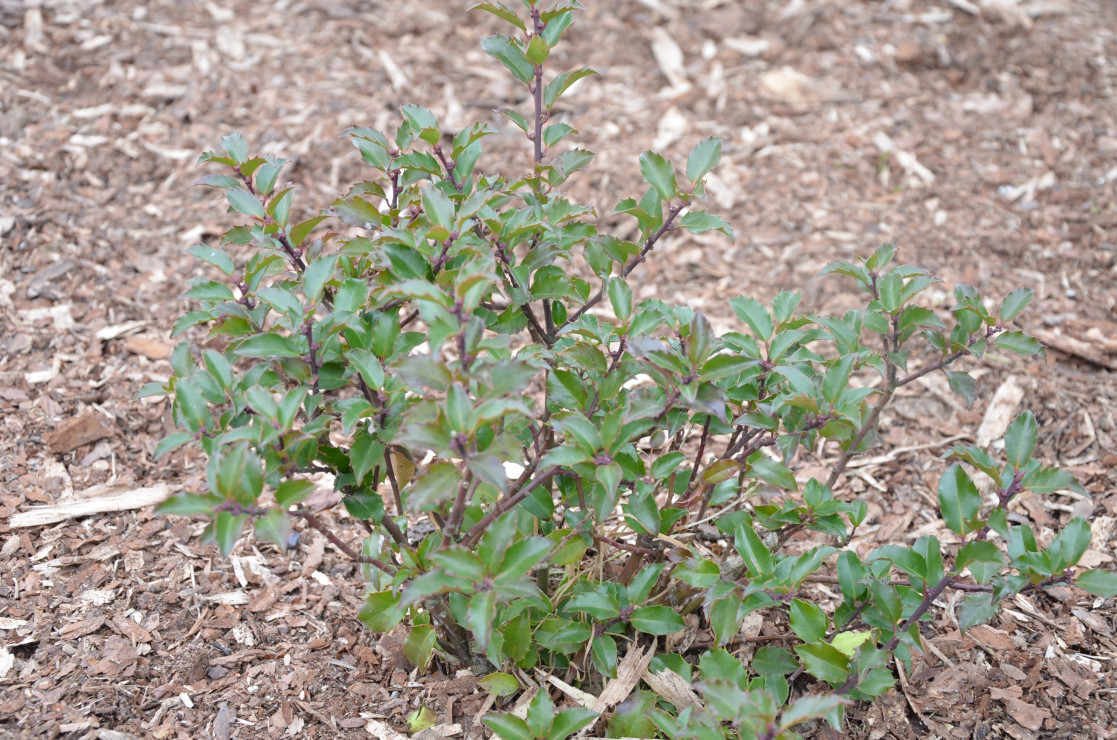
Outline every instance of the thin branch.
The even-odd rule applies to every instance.
[[[397,515],[402,515],[404,512],[399,486],[391,459],[391,450],[387,449],[384,455],[385,469],[393,494]]]
[[[656,244],[663,235],[674,228],[674,222],[685,206],[677,204],[669,207],[667,217],[659,229],[647,239],[639,255],[631,259],[621,271],[621,277],[626,278],[639,264],[643,263]],[[581,307],[572,314],[568,318],[559,329],[573,323],[602,300],[605,294],[605,285],[603,284],[593,296]]]
[[[389,575],[395,575],[395,568],[375,557],[361,555],[344,542],[331,530],[310,510],[300,507],[289,512],[304,519],[314,529],[321,533],[341,552],[355,562],[371,564]]]
[[[527,485],[511,496],[504,499],[496,505],[478,522],[470,529],[462,540],[462,544],[467,547],[473,546],[492,522],[522,502],[532,491],[550,481],[553,476],[560,471],[559,466],[552,466],[540,474]]]
[[[453,175],[456,163],[447,159],[440,145],[433,146],[433,152],[440,161],[446,171],[448,179],[454,188],[456,192],[461,193],[463,190],[463,183],[459,183]]]
[[[450,514],[442,533],[442,547],[449,546],[460,529],[467,505],[480,483],[480,479],[473,476],[471,471],[466,470],[462,476],[459,485],[457,495]]]
[[[313,333],[313,323],[311,319],[307,318],[303,325],[303,333],[308,343],[308,353],[307,358],[310,369],[312,381],[312,394],[315,396],[320,396],[319,367],[317,356],[317,350],[321,347],[314,342]],[[314,411],[311,416],[312,419],[318,415],[317,400]]]

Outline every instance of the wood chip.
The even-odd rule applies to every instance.
[[[805,112],[826,103],[837,102],[850,102],[854,100],[852,96],[837,85],[816,80],[792,68],[786,66],[761,74],[759,80],[759,91],[762,98],[786,104],[797,112]]]
[[[655,643],[653,642],[644,650],[633,644],[617,668],[617,677],[607,682],[604,688],[591,708],[601,715],[626,699],[647,671],[655,652]],[[576,737],[584,739],[597,723],[596,721],[582,730]]]
[[[1065,334],[1043,330],[1036,330],[1034,334],[1043,344],[1053,348],[1065,354],[1085,360],[1097,366],[1117,371],[1117,351],[1103,352],[1105,345],[1097,342],[1087,342]]]
[[[1015,375],[1010,375],[996,391],[985,413],[976,435],[976,443],[979,448],[987,448],[991,442],[1003,437],[1023,398],[1024,392]]]
[[[170,357],[173,349],[170,344],[158,338],[146,336],[132,336],[124,342],[124,349],[134,354],[138,354],[153,360],[165,359]]]
[[[73,417],[61,423],[56,430],[45,435],[45,440],[50,451],[55,454],[67,453],[92,442],[114,435],[116,431],[115,425],[98,412],[87,412],[77,417]]]
[[[1033,731],[1038,731],[1043,725],[1044,720],[1050,717],[1050,713],[1034,705],[1021,700],[1023,689],[1018,685],[1014,685],[1005,690],[994,686],[989,689],[991,697],[996,700],[1000,700],[1004,702],[1013,720]]]
[[[681,711],[688,707],[703,707],[702,701],[689,681],[669,668],[661,672],[655,673],[647,671],[643,677],[648,686],[658,695]]]
[[[658,66],[673,88],[678,91],[684,91],[690,87],[685,70],[685,58],[682,50],[670,32],[665,28],[661,26],[653,29],[652,36],[652,52]]]
[[[411,740],[408,736],[398,732],[393,729],[385,722],[378,720],[370,719],[365,726],[365,730],[371,735],[378,740]]]
[[[17,513],[10,518],[9,525],[14,528],[40,526],[79,517],[108,512],[133,510],[160,503],[170,497],[174,490],[167,484],[161,483],[151,487],[119,491],[92,498],[73,500],[49,506],[38,507]]]

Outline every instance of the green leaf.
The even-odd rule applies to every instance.
[[[1117,597],[1117,573],[1110,571],[1098,569],[1084,571],[1078,574],[1075,579],[1075,584],[1090,593],[1107,598]]]
[[[678,192],[674,169],[670,162],[658,153],[648,150],[641,154],[639,160],[641,173],[647,183],[653,187],[662,200],[666,201],[675,198]]]
[[[357,369],[366,385],[373,390],[379,390],[384,386],[385,376],[383,367],[379,359],[371,352],[366,349],[360,348],[348,351],[345,356],[353,366]]]
[[[468,10],[481,10],[489,13],[515,26],[526,33],[527,27],[522,19],[512,10],[502,3],[483,2],[474,4]]]
[[[837,568],[840,590],[849,602],[853,602],[862,589],[861,583],[865,576],[865,569],[856,554],[848,550],[844,550],[838,555]]]
[[[495,603],[496,593],[492,590],[478,592],[470,599],[466,619],[466,625],[473,634],[479,646],[483,650],[487,649],[492,630],[495,613],[496,601]]]
[[[608,288],[608,293],[616,318],[621,321],[627,321],[632,314],[632,304],[633,298],[631,288],[623,278],[619,277],[614,277],[609,279]]]
[[[397,596],[390,590],[369,593],[365,598],[365,603],[358,613],[358,617],[372,632],[387,632],[400,622],[406,613],[406,609],[402,606]]]
[[[572,71],[561,73],[544,87],[544,104],[549,110],[557,101],[576,81],[598,73],[594,70],[585,67]],[[572,170],[566,168],[567,175]]]
[[[235,500],[245,503],[253,503],[262,491],[263,485],[262,462],[258,455],[245,444],[241,443],[223,449],[211,460],[207,470],[207,479],[213,491],[229,500]]]
[[[407,716],[407,722],[408,732],[412,734],[418,734],[429,728],[433,727],[437,722],[437,716],[433,710],[426,706],[420,703],[420,707]]]
[[[656,459],[651,468],[651,476],[658,481],[664,479],[677,469],[686,458],[685,454],[680,451],[674,451],[665,454]]]
[[[710,605],[709,621],[715,637],[715,645],[720,646],[727,644],[736,634],[741,624],[739,615],[741,599],[736,593],[727,597],[716,600]]]
[[[1023,468],[1029,461],[1038,441],[1038,425],[1034,415],[1031,411],[1027,411],[1014,418],[1007,428],[1004,439],[1006,458],[1017,469]]]
[[[478,684],[489,693],[500,697],[511,696],[521,689],[518,680],[510,674],[502,672],[495,672],[489,674],[480,680]]]
[[[545,684],[537,693],[529,705],[527,715],[528,727],[536,737],[545,737],[550,731],[553,725],[555,714],[555,708]]]
[[[232,275],[235,268],[234,262],[230,256],[223,251],[204,244],[197,244],[186,251],[191,255],[203,261],[215,266],[227,276]]]
[[[1019,355],[1044,354],[1044,348],[1036,338],[1019,331],[1011,331],[1002,333],[994,338],[993,342],[996,346]]]
[[[977,395],[977,385],[973,378],[969,373],[957,371],[947,371],[947,377],[950,388],[952,392],[961,397],[965,401],[967,406],[972,406],[976,399]]]
[[[704,380],[711,381],[737,376],[757,363],[749,358],[725,354],[715,354],[701,367],[701,375]]]
[[[410,662],[421,670],[425,670],[430,661],[437,638],[437,634],[434,628],[428,625],[418,625],[412,627],[404,643],[404,654]]]
[[[987,540],[981,540],[968,543],[960,549],[956,558],[955,567],[958,572],[968,566],[971,572],[979,583],[987,583],[991,577],[1004,563],[1003,556],[995,544]]]
[[[591,644],[591,653],[596,669],[606,676],[615,678],[618,657],[615,639],[607,634],[598,637],[594,637]]]
[[[799,663],[791,652],[786,648],[774,646],[766,646],[757,650],[749,666],[761,676],[776,675],[786,675],[792,673],[799,667]]]
[[[434,225],[443,227],[448,230],[454,230],[454,205],[447,195],[437,188],[433,187],[422,188],[422,197],[423,207]]]
[[[431,509],[454,494],[460,480],[460,473],[455,465],[448,462],[439,461],[431,463],[427,470],[423,475],[413,482],[406,492],[406,504],[410,510],[415,511]]]
[[[538,466],[542,469],[553,466],[564,467],[569,467],[586,461],[591,459],[591,455],[581,448],[571,444],[567,444],[553,448],[546,453]]]
[[[549,149],[569,135],[576,132],[573,126],[566,123],[556,123],[546,127],[543,132],[543,138],[544,146]]]
[[[696,235],[705,233],[709,231],[720,231],[733,240],[734,233],[728,222],[718,216],[702,211],[690,211],[683,216],[679,223],[680,227]]]
[[[453,547],[433,553],[430,558],[444,568],[449,574],[469,581],[478,582],[482,581],[488,573],[488,567],[477,554],[461,547]]]
[[[695,146],[688,158],[686,168],[686,177],[692,184],[697,182],[716,166],[721,157],[722,141],[721,137],[712,137],[704,140]]]
[[[225,284],[210,280],[203,280],[194,284],[186,293],[184,297],[188,299],[204,301],[230,301],[234,300],[234,295],[231,289]]]
[[[826,643],[812,643],[797,646],[793,648],[803,661],[806,671],[814,677],[835,685],[843,682],[847,679],[849,658],[833,646]]]
[[[525,721],[511,714],[503,713],[489,713],[482,718],[482,722],[496,733],[503,740],[535,740],[535,736],[529,729]]]
[[[546,40],[541,36],[537,35],[532,37],[526,50],[525,55],[529,62],[537,66],[543,64],[549,55],[550,48]]]
[[[808,643],[820,641],[825,635],[828,622],[826,615],[821,608],[814,604],[800,599],[792,599],[790,611],[790,625],[793,632],[802,640]]]
[[[211,525],[212,529],[207,528],[211,533],[212,541],[216,543],[225,557],[231,553],[248,517],[244,515],[235,516],[228,512],[218,512]]]
[[[1037,493],[1049,493],[1072,488],[1077,485],[1074,476],[1067,471],[1054,468],[1043,468],[1025,476],[1022,483],[1024,489]]]
[[[292,227],[289,233],[289,238],[292,244],[297,246],[301,244],[310,233],[321,221],[325,220],[326,216],[317,216],[299,223]]]
[[[468,394],[460,383],[454,382],[448,392],[446,402],[446,419],[453,431],[463,433],[471,433],[476,420],[471,401]]]
[[[309,264],[303,275],[303,292],[313,305],[320,302],[324,291],[326,282],[332,278],[336,267],[336,256],[320,257]]]
[[[571,735],[588,726],[596,720],[599,714],[590,708],[576,706],[562,711],[555,719],[553,725],[547,735],[547,740],[564,740]]]
[[[500,565],[495,574],[494,582],[498,585],[508,584],[521,577],[542,560],[550,551],[553,543],[549,540],[541,537],[532,537],[517,542],[507,549]]]
[[[838,707],[852,703],[848,698],[835,694],[815,694],[802,697],[784,711],[780,718],[780,729],[787,729],[807,721],[822,718]]]
[[[484,51],[498,60],[519,80],[524,83],[528,83],[532,81],[534,74],[534,67],[524,54],[522,50],[509,39],[502,36],[490,36],[483,40],[481,46]]]
[[[564,606],[567,610],[589,614],[593,619],[602,621],[613,618],[619,615],[620,606],[614,597],[602,588],[592,591],[585,591],[576,595],[565,602]]]
[[[959,628],[964,631],[974,626],[988,622],[995,616],[997,611],[992,593],[970,593],[965,596],[957,611],[957,617]]]
[[[315,487],[313,482],[306,480],[286,480],[279,484],[275,493],[275,498],[278,505],[282,507],[286,507],[299,502],[309,496]]]
[[[666,606],[648,606],[635,609],[629,620],[633,627],[638,631],[656,635],[667,635],[684,629],[685,625],[681,616],[674,610]]]
[[[763,543],[752,526],[741,524],[735,530],[735,547],[744,560],[747,567],[753,577],[757,577],[771,573],[773,568],[773,555]]]
[[[774,327],[771,316],[766,308],[752,297],[738,297],[729,300],[730,305],[739,319],[747,323],[758,339],[766,342],[771,338]]]
[[[798,490],[797,482],[791,470],[781,462],[773,459],[759,450],[747,458],[752,470],[760,479],[774,486],[789,490]]]
[[[271,542],[279,546],[281,550],[287,547],[291,529],[289,515],[280,508],[273,508],[262,517],[256,519],[254,523],[254,532],[257,539]]]
[[[227,153],[237,165],[243,164],[247,159],[247,151],[248,145],[246,139],[240,131],[235,131],[221,138],[221,143]]]
[[[433,146],[438,144],[440,139],[440,132],[436,117],[428,110],[418,105],[410,104],[402,107],[401,111],[414,134],[427,143]]]
[[[535,632],[535,638],[538,644],[545,649],[569,655],[581,650],[593,636],[593,628],[588,624],[559,618],[549,617],[542,621]]]
[[[965,534],[976,528],[973,521],[979,512],[981,501],[980,493],[967,472],[956,462],[950,466],[940,478],[938,489],[939,504],[944,521],[951,530],[960,534]]]
[[[1012,291],[1003,299],[999,313],[1001,323],[1010,321],[1022,312],[1028,305],[1034,297],[1034,289],[1021,287]]]
[[[266,218],[266,214],[264,206],[256,196],[242,188],[232,188],[225,191],[226,197],[232,209],[243,214],[262,220]]]
[[[198,514],[210,514],[223,500],[218,496],[211,494],[184,493],[176,494],[157,505],[155,509],[155,514],[166,515],[181,515],[186,516]]]
[[[172,450],[190,441],[194,438],[193,434],[186,432],[179,432],[167,436],[158,443],[153,454],[153,459],[158,459]]]
[[[248,337],[238,342],[232,350],[234,354],[245,357],[252,357],[269,359],[274,358],[293,358],[300,357],[301,352],[292,339],[273,333],[264,333]]]
[[[267,211],[272,217],[275,223],[282,229],[286,229],[289,222],[291,205],[293,198],[293,190],[289,188],[277,196],[272,197],[267,206]]]
[[[350,450],[350,461],[352,465],[356,485],[360,485],[370,471],[383,463],[385,446],[372,435],[366,432],[359,432]]]
[[[859,647],[869,641],[872,637],[872,631],[862,631],[860,632],[842,632],[834,636],[831,642],[833,646],[849,657],[854,657]]]
[[[361,520],[378,522],[383,519],[385,512],[383,500],[380,494],[366,487],[347,495],[343,499],[343,504],[347,512],[356,519]]]
[[[1046,552],[1052,559],[1052,565],[1055,570],[1061,570],[1075,566],[1085,553],[1091,542],[1092,533],[1089,525],[1084,517],[1076,517],[1066,524],[1047,548]]]
[[[206,424],[210,419],[210,413],[201,387],[193,378],[187,378],[178,381],[175,387],[175,405],[179,413],[179,421],[186,423],[189,429],[195,431],[205,428]]]

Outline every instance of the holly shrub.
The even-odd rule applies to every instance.
[[[856,264],[834,263],[824,270],[857,284],[865,306],[836,317],[802,313],[799,293],[780,292],[769,307],[747,296],[729,301],[743,329],[717,335],[701,312],[655,300],[635,301],[629,280],[669,232],[733,234],[725,220],[702,210],[705,177],[720,159],[720,139],[699,141],[681,169],[651,150],[638,158],[647,189],[611,211],[634,219],[640,236],[629,241],[602,231],[600,213],[568,198],[563,188],[593,154],[564,144],[576,129],[552,115],[559,100],[590,68],[550,74],[546,62],[582,6],[567,0],[547,9],[529,0],[519,12],[496,2],[474,6],[507,22],[511,35],[488,37],[482,45],[530,94],[531,111],[500,110],[531,143],[532,161],[521,176],[505,177],[511,163],[482,164],[488,124],[445,133],[431,111],[408,104],[394,134],[358,126],[347,131],[369,173],[313,219],[292,222],[293,188],[280,182],[285,159],[250,155],[246,138],[234,132],[200,161],[216,168],[201,184],[221,190],[242,221],[217,245],[190,249],[222,276],[194,281],[185,296],[198,305],[173,327],[176,336],[205,324],[207,350],[183,342],[172,355],[173,376],[140,392],[173,396],[173,420],[183,430],[162,440],[158,454],[192,443],[207,455],[206,490],[179,494],[159,508],[167,514],[208,515],[204,538],[229,554],[250,523],[256,538],[294,547],[292,519],[316,530],[361,566],[369,586],[359,618],[377,632],[406,625],[406,653],[414,665],[489,674],[482,686],[502,696],[529,689],[530,670],[599,692],[629,650],[654,648],[651,674],[674,673],[695,686],[696,700],[679,707],[643,689],[605,718],[583,705],[558,710],[544,687],[521,715],[493,712],[484,720],[501,738],[559,740],[596,723],[609,734],[698,739],[796,737],[792,728],[820,717],[840,729],[846,704],[879,696],[893,685],[892,660],[910,664],[933,602],[948,589],[966,592],[956,613],[961,630],[991,619],[1006,596],[1070,582],[1104,598],[1117,594],[1117,574],[1075,568],[1092,536],[1086,520],[1071,519],[1045,547],[1029,525],[1009,522],[1007,507],[1020,493],[1079,489],[1070,475],[1033,458],[1038,424],[1030,412],[1011,421],[999,456],[967,444],[950,450],[938,487],[939,515],[960,546],[927,536],[860,554],[848,545],[868,507],[834,491],[852,458],[877,444],[878,418],[898,390],[927,374],[943,372],[954,392],[972,404],[977,385],[957,364],[992,353],[1041,354],[1039,342],[1011,325],[1033,296],[1023,287],[992,303],[964,284],[953,288],[953,305],[939,311],[924,304],[935,278],[919,267],[895,264],[887,243]],[[351,544],[305,500],[318,473],[331,474],[347,516],[359,520],[368,536]],[[826,480],[795,478],[796,459],[820,454],[834,461]],[[742,620],[757,609],[785,635],[743,637]],[[990,478],[992,495],[984,500],[973,476]],[[828,609],[837,595],[810,584],[836,583],[842,603]],[[666,640],[689,627],[690,638]]]

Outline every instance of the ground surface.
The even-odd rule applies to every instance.
[[[361,576],[331,548],[307,535],[293,560],[244,542],[231,561],[197,544],[198,523],[151,517],[149,508],[20,529],[9,526],[17,512],[107,490],[196,485],[201,461],[188,453],[152,461],[154,446],[167,429],[163,402],[133,403],[139,385],[168,375],[169,333],[186,281],[201,269],[183,250],[229,225],[215,197],[194,187],[196,155],[235,127],[257,148],[288,157],[308,214],[362,174],[358,158],[336,135],[352,123],[394,128],[397,107],[415,101],[436,111],[449,131],[477,118],[504,128],[491,109],[526,102],[477,45],[496,25],[452,2],[78,0],[0,1],[0,735],[16,737],[294,737],[366,736],[367,717],[398,728],[420,700],[468,731],[483,699],[474,677],[410,676],[396,638],[370,635],[353,617]],[[733,222],[738,240],[667,240],[639,276],[641,293],[700,307],[718,327],[734,324],[724,299],[743,293],[767,300],[778,288],[803,288],[809,309],[834,311],[855,305],[848,283],[815,275],[829,261],[862,255],[883,240],[900,244],[903,260],[995,295],[1025,283],[1038,291],[1024,324],[1052,347],[1046,361],[988,360],[979,369],[982,400],[966,410],[935,380],[904,398],[883,419],[888,449],[930,445],[861,467],[846,485],[872,502],[873,519],[861,545],[910,540],[935,528],[932,511],[943,440],[979,426],[998,387],[1006,409],[1033,408],[1041,422],[1041,455],[1078,475],[1093,499],[1024,500],[1014,511],[1044,535],[1074,513],[1093,513],[1095,538],[1087,559],[1112,567],[1117,505],[1117,312],[1117,5],[1109,0],[1042,2],[974,15],[949,2],[824,0],[645,0],[595,3],[552,59],[560,65],[588,64],[603,72],[571,95],[564,111],[581,131],[579,144],[600,153],[577,193],[607,213],[616,199],[636,192],[636,155],[652,145],[679,160],[701,137],[725,136],[725,157],[709,187],[714,209]],[[930,653],[886,700],[851,712],[849,737],[1105,737],[1117,732],[1115,605],[1070,589],[1014,602],[992,625],[961,638],[944,599]],[[488,168],[521,166],[528,155],[522,140],[509,138],[496,149],[516,154]]]

